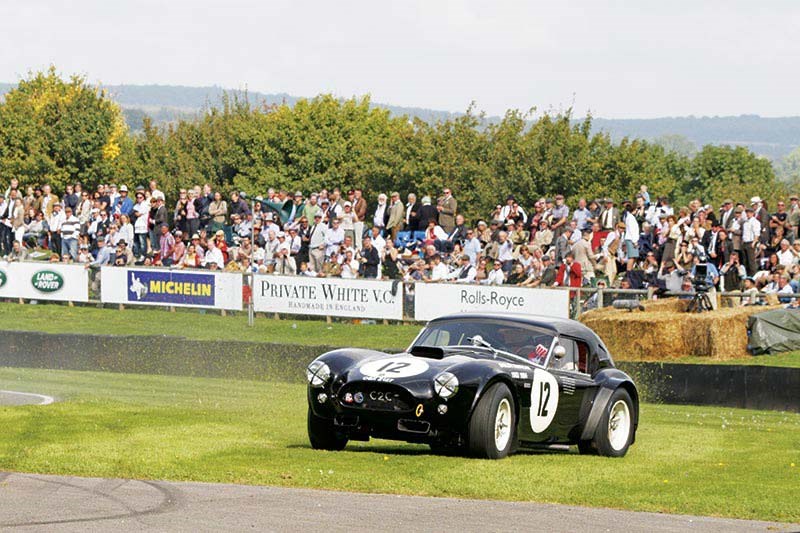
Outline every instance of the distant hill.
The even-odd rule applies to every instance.
[[[673,117],[650,119],[615,119],[593,118],[593,130],[607,132],[616,142],[625,136],[654,140],[667,136],[681,135],[699,147],[708,144],[729,144],[746,146],[755,152],[777,161],[800,145],[800,117],[765,118],[755,115],[721,117]],[[220,104],[224,92],[248,97],[251,102],[263,102],[269,104],[294,104],[299,98],[285,93],[270,94],[239,90],[228,90],[221,87],[198,87],[155,85],[112,85],[106,87],[123,108],[129,125],[134,130],[140,130],[143,118],[147,115],[157,124],[193,118],[201,108]],[[457,113],[420,108],[404,107],[375,103],[379,107],[387,109],[395,115],[407,115],[431,122],[453,118]],[[0,83],[0,95],[13,88],[16,84]],[[499,117],[489,117],[487,121],[497,121]]]

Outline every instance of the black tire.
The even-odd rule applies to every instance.
[[[619,388],[614,391],[605,408],[590,446],[600,455],[610,457],[621,457],[625,455],[634,437],[634,406],[629,394],[624,388]],[[609,424],[612,411],[622,401],[627,408],[627,424],[628,430],[626,438],[617,442],[615,446],[610,439],[610,428]]]
[[[504,383],[496,383],[486,390],[480,399],[469,423],[468,447],[471,454],[477,457],[493,459],[500,459],[506,457],[515,446],[516,436],[516,417],[514,400],[510,390]],[[499,407],[507,401],[507,406],[510,410],[510,434],[505,445],[499,449],[495,437],[495,428]]]
[[[348,441],[347,436],[337,431],[332,421],[316,416],[309,406],[308,413],[307,422],[308,438],[313,449],[317,449],[333,451],[340,451],[344,449]]]

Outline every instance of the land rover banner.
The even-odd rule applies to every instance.
[[[501,312],[543,315],[553,317],[568,318],[569,308],[568,291],[549,289],[533,289],[514,287],[429,283],[416,283],[415,290],[414,319],[420,321],[425,321],[452,313],[475,312]]]
[[[243,275],[237,273],[148,268],[125,268],[108,266],[101,269],[101,300],[105,303],[115,303],[164,306],[203,307],[232,310],[242,310],[242,295]]]
[[[253,293],[254,308],[256,312],[269,312],[290,314],[401,320],[403,316],[402,284],[397,282],[365,280],[352,280],[328,278],[290,277],[267,275],[256,275]]]
[[[83,265],[56,264],[47,262],[0,262],[0,298],[19,298],[35,300],[51,300],[81,302],[88,302],[88,272]]]

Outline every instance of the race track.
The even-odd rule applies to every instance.
[[[115,532],[240,530],[257,531],[434,531],[616,531],[667,532],[702,531],[706,532],[797,531],[800,525],[622,511],[559,505],[364,494],[237,485],[116,480],[7,473],[0,472],[0,529],[9,528],[21,531],[111,531]]]

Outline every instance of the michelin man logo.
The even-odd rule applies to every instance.
[[[148,292],[147,288],[137,277],[132,275],[131,277],[132,281],[129,290],[136,295],[137,300],[140,300],[146,296]]]

